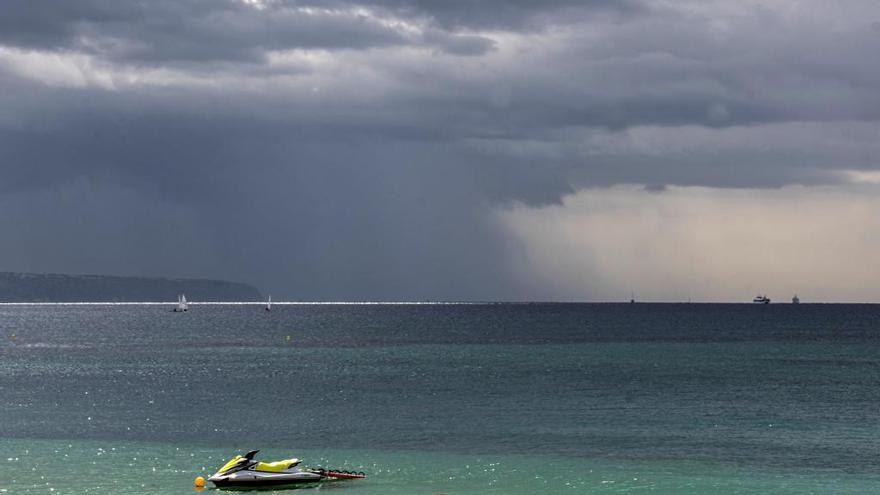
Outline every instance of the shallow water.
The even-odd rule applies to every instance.
[[[321,487],[353,494],[404,493],[869,493],[880,489],[880,391],[880,309],[871,305],[530,305],[406,306],[274,306],[270,314],[255,306],[193,306],[187,314],[173,314],[164,306],[3,306],[0,314],[0,493],[137,493],[191,493],[194,476],[207,476],[233,454],[259,447],[263,459],[297,456],[307,464],[366,471],[370,478]]]

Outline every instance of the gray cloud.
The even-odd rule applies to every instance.
[[[610,14],[627,15],[642,10],[640,2],[628,0],[549,0],[541,2],[535,2],[527,0],[493,0],[482,2],[472,2],[465,0],[457,0],[438,2],[427,0],[376,0],[368,4],[382,6],[407,17],[425,17],[446,28],[490,29],[513,30],[544,29],[549,24],[574,22],[588,16],[605,13]]]
[[[27,224],[30,232],[2,245],[3,269],[231,277],[252,282],[280,296],[311,298],[527,298],[535,284],[509,268],[524,254],[493,220],[493,213],[512,204],[553,205],[580,189],[634,182],[658,193],[668,185],[757,188],[845,181],[844,171],[877,169],[880,68],[867,62],[880,47],[871,3],[851,1],[844,10],[818,3],[800,10],[750,10],[723,2],[493,2],[339,1],[329,3],[273,1],[105,2],[100,0],[64,2],[6,1],[0,21],[0,190],[7,233]],[[44,240],[53,236],[70,249],[57,256]]]
[[[89,0],[59,3],[49,1],[11,0],[4,5],[4,15],[0,20],[0,43],[25,48],[59,50],[78,50],[129,63],[156,64],[176,62],[203,63],[219,61],[262,62],[267,51],[298,49],[363,49],[424,43],[457,54],[480,54],[491,48],[493,42],[488,38],[433,29],[424,34],[409,32],[401,26],[370,15],[357,3],[339,4],[332,8],[319,4],[309,7],[307,3],[270,1],[260,6],[236,0],[161,0],[147,3],[119,1]]]

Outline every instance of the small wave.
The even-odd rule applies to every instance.
[[[90,346],[82,344],[61,344],[55,343],[37,342],[35,343],[30,343],[16,344],[15,347],[31,349],[86,349],[90,347]]]

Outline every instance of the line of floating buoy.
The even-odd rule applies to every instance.
[[[365,478],[366,474],[363,472],[356,472],[344,470],[338,470],[319,468],[313,469],[313,471],[323,476],[340,479],[348,479]]]

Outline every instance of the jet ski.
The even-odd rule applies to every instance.
[[[364,473],[319,468],[311,469],[303,469],[298,466],[302,462],[296,458],[272,462],[263,462],[254,460],[254,456],[260,451],[254,449],[243,456],[238,455],[229,461],[208,479],[218,488],[255,489],[269,487],[295,486],[348,479],[358,479],[367,477]]]

